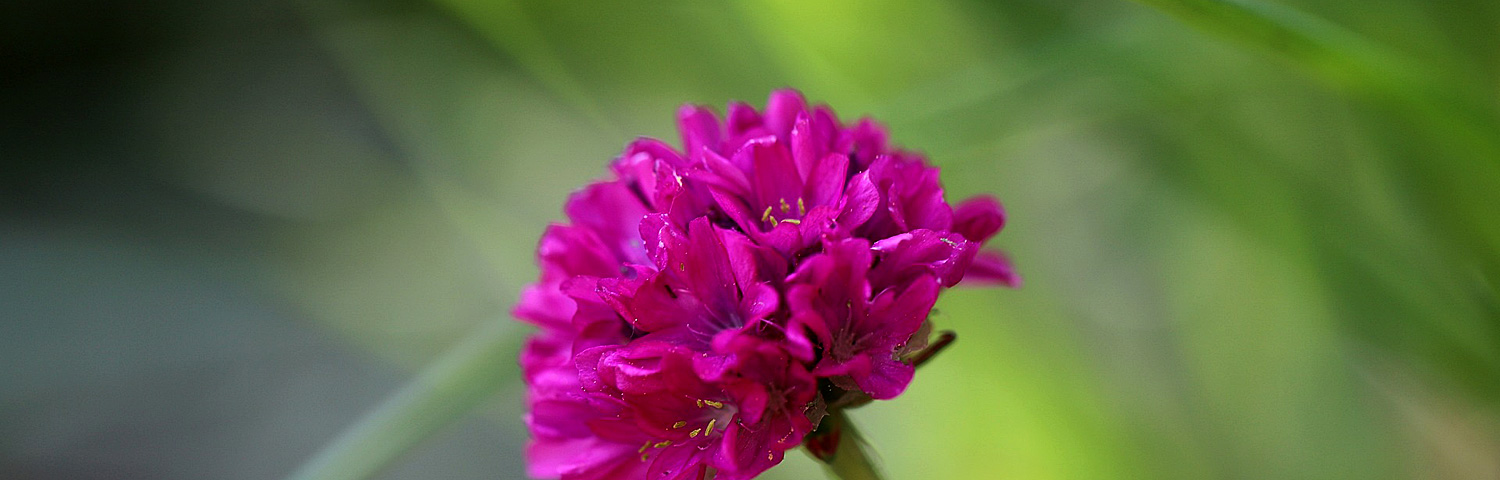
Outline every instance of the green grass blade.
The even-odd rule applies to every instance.
[[[489,322],[464,341],[444,354],[413,380],[340,435],[337,439],[287,478],[291,480],[352,480],[370,478],[420,442],[464,416],[501,387],[512,376],[509,372],[514,361],[515,326],[505,321]]]
[[[1402,61],[1379,46],[1338,26],[1292,9],[1271,4],[1226,0],[1133,0],[1139,3],[1159,9],[1194,27],[1245,43],[1266,48],[1289,56],[1320,74],[1341,82],[1354,85],[1405,76]]]
[[[1267,49],[1285,55],[1320,78],[1352,91],[1392,105],[1425,127],[1448,139],[1462,142],[1473,152],[1488,154],[1500,153],[1500,143],[1494,111],[1481,107],[1492,103],[1455,80],[1453,76],[1398,54],[1386,47],[1337,25],[1294,9],[1273,4],[1239,0],[1133,0],[1138,3],[1159,9],[1194,27],[1242,43]]]
[[[451,12],[492,45],[513,57],[521,67],[549,89],[560,99],[572,105],[611,136],[624,136],[623,131],[589,92],[587,88],[568,67],[565,61],[548,41],[543,27],[535,22],[518,0],[475,1],[471,0],[434,0],[435,4]]]
[[[1361,96],[1399,116],[1421,137],[1426,148],[1424,163],[1414,175],[1424,185],[1411,193],[1439,229],[1450,233],[1443,240],[1456,263],[1467,264],[1479,259],[1480,266],[1500,265],[1500,256],[1493,253],[1500,244],[1500,225],[1490,220],[1500,214],[1500,203],[1493,194],[1494,185],[1500,184],[1500,119],[1493,96],[1475,90],[1459,76],[1413,60],[1342,27],[1287,7],[1247,0],[1133,0],[1158,9],[1194,27],[1239,42],[1280,53],[1322,79]]]

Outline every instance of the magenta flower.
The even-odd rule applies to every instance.
[[[534,437],[527,450],[530,476],[567,479],[700,479],[712,469],[721,480],[749,479],[780,462],[786,451],[803,443],[830,411],[899,395],[912,380],[917,362],[927,357],[928,317],[940,291],[964,280],[1015,286],[1020,282],[1005,256],[980,248],[1003,227],[1005,216],[998,202],[984,196],[951,207],[944,198],[937,171],[919,155],[890,147],[884,129],[868,119],[845,127],[827,106],[809,107],[798,92],[787,90],[773,93],[763,113],[741,103],[731,104],[725,122],[708,109],[686,105],[678,113],[684,151],[650,138],[634,141],[612,165],[613,177],[575,193],[565,208],[570,224],[550,226],[537,247],[541,278],[523,292],[514,314],[540,328],[519,358],[530,390],[528,424]]]

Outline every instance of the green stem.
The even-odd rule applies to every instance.
[[[367,478],[377,473],[415,445],[469,412],[496,391],[510,378],[508,365],[514,361],[514,324],[498,321],[488,323],[457,346],[447,352],[403,388],[338,436],[331,444],[289,476],[287,480],[355,480]]]
[[[842,409],[836,409],[824,421],[838,422],[841,432],[841,437],[834,455],[826,461],[831,476],[838,480],[884,480],[883,476],[871,457],[863,440],[858,431]]]

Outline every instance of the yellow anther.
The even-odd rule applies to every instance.
[[[684,427],[687,423],[684,421],[676,421],[671,427],[675,429]]]
[[[768,453],[767,457],[768,461],[774,461],[774,457],[772,453]]]
[[[643,453],[642,453],[640,457],[640,461],[644,462],[647,461],[649,454]]]
[[[782,213],[790,213],[790,207],[785,198],[779,199],[780,209]]]
[[[800,220],[794,219],[785,219],[780,221],[784,223],[795,224],[801,224]]]
[[[664,440],[653,445],[653,448],[661,448],[672,445],[672,441],[668,440]]]
[[[704,406],[703,401],[702,399],[697,399],[696,402],[698,408],[702,408]]]
[[[716,422],[716,419],[711,419],[706,428],[705,435],[711,434]]]
[[[648,440],[638,449],[638,453],[646,452],[644,451],[651,446],[651,442]]]
[[[694,429],[694,430],[690,432],[690,438],[695,438],[701,433],[703,429],[699,428],[700,429]]]
[[[715,408],[723,408],[723,403],[715,401],[709,400],[702,400],[702,403]]]
[[[806,214],[806,210],[805,203],[803,199],[799,197],[797,200],[798,213],[800,217],[801,216]]]
[[[772,206],[767,206],[761,218],[762,222],[768,221],[771,217],[770,216],[772,212]]]

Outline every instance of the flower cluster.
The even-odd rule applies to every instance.
[[[952,207],[945,201],[937,170],[916,154],[891,147],[883,127],[867,119],[845,126],[827,106],[809,107],[799,92],[773,92],[763,112],[741,103],[731,104],[723,122],[709,109],[685,105],[677,114],[684,150],[647,137],[631,143],[612,165],[613,178],[590,185],[573,195],[564,209],[571,224],[549,226],[539,243],[540,280],[524,290],[514,314],[540,327],[519,358],[530,390],[528,424],[534,437],[527,450],[530,475],[541,478],[586,479],[699,479],[711,467],[722,480],[749,479],[780,462],[785,451],[799,445],[826,412],[848,398],[887,399],[900,395],[914,376],[913,356],[927,344],[927,319],[940,290],[962,281],[1014,285],[1019,281],[1002,255],[979,250],[1006,222],[998,201],[976,197]]]

